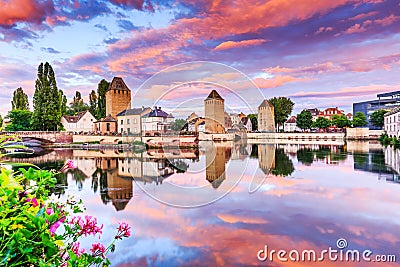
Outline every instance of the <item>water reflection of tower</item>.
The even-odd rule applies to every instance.
[[[262,171],[266,174],[269,174],[271,170],[275,168],[275,149],[274,145],[270,144],[262,144],[258,145],[258,156],[259,166]]]
[[[97,160],[97,167],[102,171],[103,175],[101,182],[100,180],[101,188],[101,192],[103,201],[107,203],[110,200],[117,211],[124,210],[126,206],[133,195],[133,187],[132,180],[124,178],[119,176],[118,169],[118,158],[102,158]]]
[[[230,159],[231,153],[231,149],[217,144],[207,146],[205,151],[206,157],[206,178],[212,185],[216,190],[226,178],[225,170],[225,166],[226,162]]]

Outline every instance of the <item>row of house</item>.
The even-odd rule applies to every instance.
[[[312,116],[312,120],[315,121],[319,117],[323,117],[330,120],[335,115],[344,115],[348,118],[346,119],[352,120],[353,118],[353,114],[349,113],[345,114],[344,110],[341,110],[337,107],[333,107],[329,108],[324,109],[326,110],[320,111],[320,110],[316,108],[311,108],[306,110],[309,110]],[[291,116],[284,124],[284,131],[286,132],[290,132],[301,131],[301,129],[297,127],[297,117],[295,116]]]
[[[388,112],[384,115],[384,129],[389,136],[392,137],[396,136],[398,139],[400,136],[400,107],[397,107]]]

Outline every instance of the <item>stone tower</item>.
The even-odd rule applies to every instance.
[[[212,90],[208,97],[204,100],[205,104],[205,132],[212,133],[225,133],[225,126],[224,128],[225,123],[224,100],[218,93],[216,90]]]
[[[258,130],[260,131],[273,132],[275,131],[274,112],[274,108],[272,104],[267,100],[265,98],[258,108]]]
[[[109,115],[116,119],[116,115],[121,112],[127,109],[130,109],[131,105],[131,92],[121,77],[114,77],[107,90],[105,95],[106,99],[106,116]]]

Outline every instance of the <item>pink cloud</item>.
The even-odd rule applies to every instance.
[[[348,19],[351,20],[359,20],[369,17],[379,14],[378,13],[377,11],[373,11],[366,13],[362,13]]]
[[[314,33],[317,34],[321,34],[321,33],[333,31],[333,27],[321,27]]]
[[[283,75],[278,75],[274,77],[269,79],[261,78],[256,78],[253,80],[256,85],[260,88],[273,88],[281,86],[287,83],[294,82],[301,82],[308,81],[311,79],[305,78],[298,78],[291,76],[287,75],[281,76]]]
[[[47,15],[53,13],[54,9],[53,2],[51,1],[40,2],[32,0],[20,0],[10,1],[0,0],[0,7],[1,5],[0,14],[0,25],[11,26],[18,22],[30,22],[34,23],[39,24],[44,20]]]
[[[391,24],[392,24],[400,19],[400,16],[396,16],[392,14],[392,15],[389,16],[384,18],[375,20],[374,22],[379,25],[386,26],[390,25]]]
[[[252,40],[233,41],[227,41],[220,44],[214,48],[214,51],[218,51],[223,50],[236,48],[241,47],[255,46],[259,45],[268,41],[269,40],[261,39],[250,39]]]
[[[384,92],[393,91],[393,88],[399,87],[399,85],[375,84],[370,85],[353,87],[347,87],[332,91],[325,92],[317,91],[304,92],[304,91],[290,95],[290,97],[307,98],[329,98],[336,97],[340,98],[345,97],[345,98],[354,96],[375,95]]]

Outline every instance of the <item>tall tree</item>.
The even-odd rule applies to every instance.
[[[182,119],[177,119],[172,123],[171,128],[172,130],[177,131],[182,131],[186,123],[186,120]]]
[[[331,121],[328,119],[324,117],[318,117],[314,123],[313,122],[313,127],[326,130],[331,124]]]
[[[13,94],[13,98],[11,102],[12,106],[12,110],[29,110],[29,106],[28,97],[21,87],[20,87],[16,89]]]
[[[252,130],[254,131],[258,129],[258,120],[257,116],[258,118],[257,114],[249,114],[247,117],[249,118],[252,124]]]
[[[75,115],[80,112],[85,111],[89,109],[89,106],[85,103],[84,102],[79,91],[76,91],[76,93],[74,97],[72,102],[71,102],[69,107],[67,109],[66,114],[69,115]]]
[[[20,110],[16,109],[10,111],[7,116],[10,120],[10,122],[6,127],[5,131],[26,131],[31,130],[31,118],[32,114],[33,113],[28,110]]]
[[[93,89],[89,95],[89,109],[90,113],[96,117],[97,113],[98,99],[96,92]]]
[[[297,127],[303,130],[307,129],[311,129],[312,125],[312,115],[310,111],[306,109],[302,111],[297,115],[296,124]]]
[[[362,127],[367,125],[367,119],[364,113],[360,112],[356,112],[353,118],[353,119],[352,123],[353,127]]]
[[[55,131],[61,124],[61,118],[64,107],[63,108],[64,100],[62,90],[58,90],[56,82],[55,74],[50,64],[47,61],[45,64],[41,63],[38,68],[38,77],[35,84],[35,91],[33,99],[33,104],[34,110],[32,116],[32,128],[35,130],[46,130]]]
[[[333,115],[331,118],[331,123],[332,125],[336,125],[339,128],[343,128],[351,125],[351,123],[345,115]]]
[[[375,126],[381,128],[384,126],[384,115],[389,111],[381,109],[373,112],[370,117],[370,123]]]
[[[98,100],[97,110],[96,114],[92,114],[98,119],[106,116],[106,100],[105,95],[110,83],[104,79],[102,79],[98,85],[97,94]]]
[[[292,112],[294,106],[294,102],[289,98],[285,97],[275,97],[268,100],[274,107],[274,116],[276,129],[278,130],[280,125],[283,125],[284,123]]]

